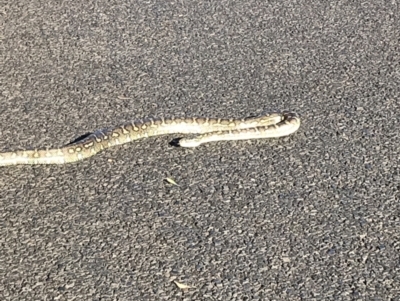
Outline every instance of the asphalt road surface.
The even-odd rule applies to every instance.
[[[88,132],[146,116],[186,116],[243,117],[277,109],[289,109],[300,113],[302,125],[298,132],[288,138],[212,143],[189,150],[169,145],[176,135],[145,139],[108,150],[82,162],[55,166],[13,166],[0,168],[0,300],[400,300],[400,136],[400,9],[397,1],[215,1],[132,1],[128,0],[73,1],[3,0],[0,6],[1,29],[0,36],[0,151],[30,148],[59,147]],[[179,186],[170,183],[164,178],[172,178]]]

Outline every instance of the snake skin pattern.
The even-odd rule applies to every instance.
[[[90,157],[105,149],[118,145],[142,138],[170,134],[198,134],[197,136],[184,138],[179,140],[179,145],[183,147],[195,147],[207,142],[225,140],[235,140],[269,138],[275,138],[289,135],[297,131],[300,125],[300,120],[296,113],[286,111],[281,113],[272,113],[258,117],[247,118],[243,119],[220,119],[196,117],[180,119],[181,118],[149,118],[142,120],[138,120],[115,127],[96,131],[82,139],[60,148],[36,150],[28,150],[4,152],[0,153],[0,166],[18,165],[25,164],[62,164],[79,161]]]

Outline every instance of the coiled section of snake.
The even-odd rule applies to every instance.
[[[198,134],[197,136],[180,139],[178,144],[183,147],[196,147],[203,143],[214,141],[271,138],[286,136],[291,134],[298,130],[300,123],[299,117],[294,112],[283,112],[281,113],[273,113],[257,117],[241,119],[222,119],[195,117],[180,119],[182,118],[149,118],[142,120],[138,120],[120,125],[116,127],[96,131],[89,135],[83,139],[60,148],[35,150],[28,150],[4,152],[0,153],[0,166],[27,164],[63,164],[82,160],[90,157],[105,149],[139,139],[143,138],[176,133],[185,134]]]

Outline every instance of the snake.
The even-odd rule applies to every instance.
[[[204,143],[215,141],[271,138],[275,138],[289,135],[297,131],[300,125],[300,118],[296,113],[289,111],[266,113],[260,116],[237,119],[233,118],[227,119],[203,117],[190,117],[180,118],[176,117],[166,118],[161,117],[140,119],[109,128],[94,131],[84,137],[59,148],[20,150],[14,151],[0,152],[0,166],[4,166],[28,164],[32,165],[43,164],[64,164],[84,160],[108,148],[143,138],[171,134],[187,134],[189,135],[178,140],[178,145],[182,147],[196,147]]]

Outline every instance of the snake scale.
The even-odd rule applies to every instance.
[[[95,131],[82,139],[59,148],[35,150],[22,150],[6,152],[0,152],[0,166],[28,164],[62,164],[79,161],[90,157],[108,148],[142,138],[170,134],[199,134],[196,136],[179,139],[179,145],[183,147],[194,147],[207,142],[225,140],[237,140],[281,137],[289,135],[297,131],[300,125],[300,120],[296,113],[285,111],[281,113],[272,113],[256,117],[237,119],[228,119],[195,117],[181,118],[148,118],[127,123],[111,128]]]

